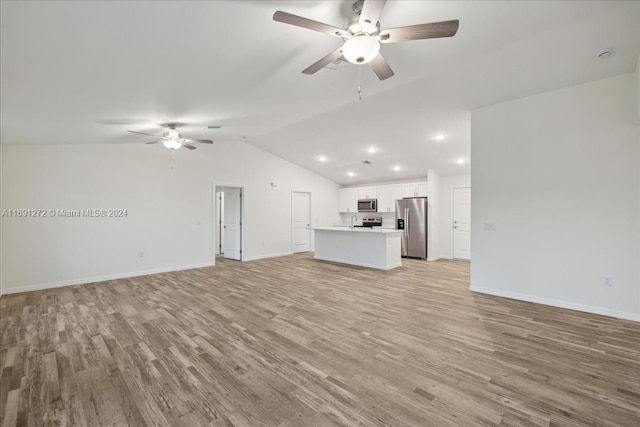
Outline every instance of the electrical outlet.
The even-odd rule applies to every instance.
[[[496,224],[494,223],[484,223],[484,231],[496,231]]]
[[[139,252],[139,257],[142,258],[144,257],[144,252],[142,251]]]
[[[613,278],[610,276],[603,276],[602,281],[602,285],[605,286],[609,287],[613,286]]]
[[[265,246],[265,242],[263,241],[261,241],[261,245],[264,246]]]

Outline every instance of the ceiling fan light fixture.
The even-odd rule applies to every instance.
[[[379,42],[375,39],[368,35],[358,35],[354,37],[346,40],[342,48],[342,53],[346,60],[354,64],[366,64],[372,61],[378,54],[380,47]]]
[[[175,139],[167,139],[163,141],[163,144],[166,148],[171,149],[178,149],[182,147],[182,144],[178,141]]]

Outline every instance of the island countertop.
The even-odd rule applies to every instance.
[[[331,227],[311,227],[312,230],[332,231],[343,232],[369,233],[381,234],[399,234],[403,233],[403,230],[399,230],[379,227],[360,227],[338,226]]]

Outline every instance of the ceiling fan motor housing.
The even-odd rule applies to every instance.
[[[363,23],[359,23],[360,15],[354,15],[345,22],[343,28],[346,32],[350,33],[351,37],[343,37],[344,41],[348,39],[355,36],[362,35],[377,36],[380,31],[380,22],[372,23],[367,22]]]

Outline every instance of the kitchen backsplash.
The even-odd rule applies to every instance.
[[[377,213],[373,212],[368,213],[366,212],[361,212],[357,213],[340,213],[341,220],[343,225],[350,225],[352,215],[356,215],[358,219],[355,224],[358,225],[362,223],[362,218],[382,218],[382,227],[391,227],[395,228],[395,212],[381,212]]]

